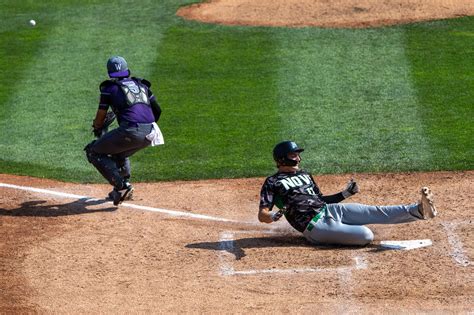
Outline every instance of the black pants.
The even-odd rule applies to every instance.
[[[138,126],[121,126],[107,133],[94,142],[89,149],[93,159],[91,162],[111,185],[118,189],[122,188],[124,180],[130,178],[131,174],[131,169],[129,157],[138,151],[150,145],[150,141],[146,137],[152,130],[152,123],[148,124],[138,124]]]

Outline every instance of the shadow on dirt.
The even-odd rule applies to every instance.
[[[20,207],[9,210],[0,208],[0,216],[20,216],[43,217],[52,217],[74,215],[85,214],[99,212],[109,212],[117,210],[118,208],[114,206],[98,209],[87,209],[87,207],[108,203],[108,200],[102,200],[90,199],[84,198],[86,199],[80,199],[69,203],[53,204],[46,204],[48,201],[30,201],[22,203]]]
[[[346,249],[351,250],[364,247],[359,246],[323,245],[315,245],[308,242],[305,238],[294,235],[287,235],[283,236],[259,237],[244,238],[232,240],[226,240],[215,242],[202,242],[189,244],[184,247],[189,248],[193,248],[228,252],[235,255],[237,261],[246,256],[244,249],[249,248],[258,248],[281,247],[305,247],[317,250],[333,250],[335,249],[342,250]]]

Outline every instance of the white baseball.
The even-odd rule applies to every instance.
[[[36,21],[34,20],[30,20],[29,23],[31,26],[35,26],[36,25]]]

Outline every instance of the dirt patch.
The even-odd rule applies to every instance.
[[[363,248],[317,247],[309,244],[283,220],[271,225],[259,224],[256,219],[259,190],[264,178],[148,183],[135,183],[136,191],[134,200],[117,208],[102,199],[110,189],[109,185],[73,184],[20,176],[0,175],[0,183],[14,186],[0,185],[0,313],[36,312],[45,313],[178,313],[330,313],[358,312],[372,314],[385,313],[468,313],[474,310],[472,298],[474,291],[473,191],[474,171],[397,174],[354,174],[361,187],[361,193],[350,198],[352,202],[375,204],[409,203],[417,200],[419,187],[427,185],[433,189],[440,214],[435,220],[396,225],[371,225],[376,237],[374,244]],[[410,240],[430,239],[434,245],[410,251],[382,250],[378,243],[382,240]],[[351,175],[315,176],[325,194],[339,191]],[[192,215],[205,215],[219,220],[201,219]],[[94,197],[98,200],[84,199],[67,194]],[[284,303],[276,303],[280,296],[284,296]]]
[[[384,26],[422,21],[451,18],[474,15],[474,2],[470,0],[392,0],[388,1],[376,0],[263,0],[256,1],[251,0],[213,0],[180,8],[177,14],[182,17],[207,23],[235,25],[274,26],[301,27],[309,26],[318,27],[345,28],[360,28]]]

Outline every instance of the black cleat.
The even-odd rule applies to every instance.
[[[133,195],[134,189],[132,186],[132,189],[130,191],[123,200],[124,201],[134,200],[133,199]],[[115,192],[114,194],[115,189],[109,193],[107,199],[108,200],[113,201]]]
[[[113,201],[113,205],[117,206],[125,200],[131,200],[131,199],[133,195],[133,188],[130,184],[126,184],[125,188],[118,190],[114,188],[114,190],[113,191],[109,193],[108,198]]]

